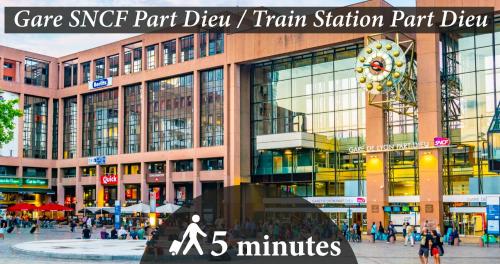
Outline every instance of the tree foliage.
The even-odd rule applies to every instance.
[[[23,115],[22,111],[16,108],[16,106],[19,102],[19,99],[8,100],[4,99],[0,93],[0,147],[9,142],[13,139],[15,126],[14,119]]]

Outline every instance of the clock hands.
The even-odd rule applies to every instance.
[[[389,72],[391,72],[378,64],[374,62],[369,63],[371,64],[363,64],[363,66],[370,66],[370,67],[385,71]]]

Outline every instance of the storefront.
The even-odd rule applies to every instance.
[[[55,195],[52,189],[48,188],[48,180],[46,179],[29,178],[7,177],[0,177],[0,208],[6,208],[17,203],[21,202],[33,204],[38,206],[51,200],[51,196]]]
[[[140,184],[125,184],[125,202],[127,206],[128,206],[139,203],[141,199]]]
[[[193,200],[193,184],[188,182],[184,182],[186,183],[174,183],[174,193],[175,191],[174,203],[181,206],[187,204],[191,204]]]

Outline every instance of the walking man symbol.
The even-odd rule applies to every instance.
[[[183,250],[183,255],[186,255],[193,246],[195,247],[199,254],[199,255],[203,255],[203,251],[198,240],[198,235],[205,237],[207,237],[207,234],[203,232],[197,223],[200,221],[200,216],[196,214],[192,216],[192,223],[188,225],[186,230],[181,241],[174,240],[170,247],[169,251],[173,255],[177,255],[179,252],[186,238],[189,236],[189,240],[185,247],[184,252]]]

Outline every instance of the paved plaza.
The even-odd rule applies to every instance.
[[[101,260],[65,259],[63,254],[59,258],[47,257],[51,254],[37,254],[27,253],[21,249],[30,250],[38,249],[45,252],[54,252],[82,254],[82,252],[93,255],[101,253],[108,256],[115,255],[129,255],[133,257],[145,246],[143,241],[90,240],[90,241],[79,240],[81,229],[74,233],[69,232],[67,228],[57,228],[49,230],[43,230],[38,234],[30,234],[26,229],[16,234],[6,234],[6,240],[0,240],[0,263],[29,263],[38,264],[71,263],[81,263],[98,262],[103,264],[120,263],[126,264],[139,263],[138,259],[126,259],[106,260],[106,256]],[[383,264],[420,263],[417,256],[418,246],[413,247],[405,246],[399,242],[395,244],[387,244],[378,240],[375,244],[366,242],[360,243],[350,243],[360,264]],[[465,263],[496,263],[500,257],[500,249],[497,244],[489,248],[481,248],[477,245],[466,245],[458,247],[445,246],[445,255],[442,259],[442,263],[460,264]],[[111,253],[117,251],[123,252],[119,254]],[[46,241],[43,243],[35,243],[38,241]],[[64,241],[69,239],[78,239],[74,240]],[[17,249],[12,248],[17,245]]]

